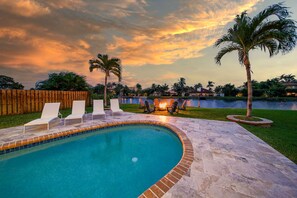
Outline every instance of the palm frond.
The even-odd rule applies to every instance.
[[[122,70],[121,61],[119,58],[115,58],[115,57],[109,59],[109,56],[106,54],[98,54],[97,57],[99,59],[95,59],[89,60],[90,67],[89,68],[91,73],[94,69],[98,69],[105,73],[109,78],[110,74],[111,73],[118,77],[119,81],[121,81],[122,75]]]
[[[230,52],[237,50],[239,51],[240,49],[242,52],[242,48],[241,47],[237,45],[232,44],[230,45],[229,45],[225,47],[220,50],[215,58],[216,65],[217,64],[221,65],[219,64],[221,64],[221,60],[224,55]]]
[[[283,6],[283,3],[277,3],[279,4],[274,4],[265,9],[259,13],[252,19],[251,23],[251,27],[252,27],[255,29],[264,21],[269,17],[274,16],[278,17],[279,20],[281,20],[285,19],[290,16],[290,14],[287,9],[288,9],[287,7]]]

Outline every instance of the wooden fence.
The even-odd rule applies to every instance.
[[[71,108],[73,100],[85,100],[88,107],[90,104],[90,97],[88,91],[58,91],[36,90],[0,90],[0,115],[6,115],[21,114],[33,112],[41,112],[45,103],[56,102],[60,102],[60,109]]]

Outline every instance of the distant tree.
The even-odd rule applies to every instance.
[[[295,75],[289,74],[287,75],[283,74],[279,77],[280,81],[280,82],[284,83],[288,83],[297,82],[296,78],[295,80]]]
[[[228,83],[230,84],[225,84],[222,88],[222,92],[223,92],[225,96],[235,96],[237,95],[239,91],[235,86],[234,84]]]
[[[208,91],[212,91],[212,86],[213,88],[215,83],[212,81],[208,81],[207,88],[210,90]]]
[[[125,85],[122,90],[123,91],[123,95],[126,96],[130,95],[129,94],[130,92],[131,94],[131,92],[130,88],[126,85]]]
[[[219,47],[222,43],[227,45],[220,50],[215,58],[216,64],[221,64],[221,60],[224,55],[233,51],[237,51],[239,62],[245,66],[247,78],[248,95],[247,104],[247,111],[246,116],[249,117],[252,115],[252,93],[251,70],[250,58],[249,54],[251,50],[258,49],[269,52],[270,57],[279,53],[279,52],[286,53],[290,51],[295,47],[297,37],[295,20],[289,19],[290,15],[287,9],[282,3],[275,4],[265,9],[252,18],[248,17],[247,12],[242,12],[241,15],[237,15],[233,27],[229,28],[226,34],[216,41],[215,46]]]
[[[286,92],[285,86],[284,86],[280,80],[280,78],[274,78],[259,82],[258,81],[252,80],[252,84],[253,94],[254,97],[280,97],[285,96]],[[247,82],[245,82],[242,87],[241,94],[242,92],[243,96],[247,96],[247,91],[248,93],[247,86]]]
[[[137,83],[136,86],[136,92],[138,96],[141,92],[142,90],[142,88],[141,84]]]
[[[89,68],[90,72],[91,72],[95,69],[100,70],[105,74],[105,78],[104,85],[105,85],[104,92],[104,98],[105,106],[107,106],[107,78],[111,76],[110,75],[111,73],[118,77],[118,80],[121,81],[122,75],[122,68],[120,59],[116,58],[108,58],[110,57],[106,54],[98,54],[97,57],[99,59],[95,59],[89,60],[90,67]]]
[[[214,90],[215,92],[215,93],[219,94],[223,92],[223,86],[219,85],[220,86],[216,86]]]
[[[166,91],[167,92],[169,89],[169,85],[167,85],[166,83],[162,85],[160,85],[160,91],[162,95],[164,95]]]
[[[114,90],[117,96],[119,96],[122,92],[123,94],[124,85],[120,84],[122,83],[118,83],[114,85]]]
[[[183,96],[181,95],[186,92],[186,82],[185,78],[181,77],[178,82],[173,84],[172,88],[179,96]]]
[[[89,90],[89,86],[87,82],[86,81],[86,77],[77,74],[72,72],[61,72],[59,73],[51,73],[47,76],[49,76],[47,80],[37,82],[35,86],[35,89],[40,90],[54,90],[73,91],[82,91]]]
[[[9,77],[4,75],[0,75],[0,89],[23,89],[24,87],[21,83],[17,82],[16,83],[12,77]]]
[[[165,92],[169,90],[169,87],[166,83],[162,85],[157,84],[159,85],[155,85],[156,89],[155,90],[156,93],[163,95],[165,94]]]
[[[93,88],[93,92],[97,94],[104,94],[104,85],[102,84],[98,84],[94,87]]]
[[[194,85],[195,92],[196,91],[198,91],[198,88],[202,88],[203,87],[201,83],[198,83]]]

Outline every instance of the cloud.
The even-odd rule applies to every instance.
[[[50,13],[50,9],[47,7],[42,6],[42,5],[37,2],[33,0],[0,0],[1,9],[7,10],[8,9],[15,14],[27,17],[31,17],[36,16],[45,15]]]
[[[157,19],[156,21],[158,28],[148,27],[143,31],[141,35],[138,33],[127,39],[122,37],[114,36],[113,41],[114,42],[107,45],[107,51],[110,53],[115,54],[122,59],[124,64],[135,66],[141,66],[147,64],[153,64],[157,65],[164,64],[171,64],[178,60],[198,57],[202,55],[199,51],[213,45],[216,39],[220,36],[225,25],[233,19],[235,15],[243,11],[252,9],[255,4],[262,0],[242,0],[239,4],[237,1],[219,0],[212,1],[210,2],[205,0],[203,1],[186,1],[178,11],[169,14],[162,19]]]
[[[0,0],[0,68],[31,69],[36,73],[70,70],[87,76],[90,82],[101,81],[103,75],[90,73],[88,69],[88,60],[100,53],[104,53],[121,58],[123,66],[134,66],[171,64],[179,60],[203,56],[203,49],[212,45],[221,34],[226,24],[230,22],[236,14],[244,10],[252,9],[260,0],[225,0],[201,1],[191,0],[185,1],[171,0],[169,5],[176,5],[171,9],[158,10],[160,2],[145,0],[112,0],[108,1],[100,0],[53,0],[49,1],[27,0]],[[124,82],[130,85],[146,81],[139,76],[133,74],[131,70],[128,72],[124,70]],[[164,79],[175,76],[169,72],[167,76],[163,74]]]

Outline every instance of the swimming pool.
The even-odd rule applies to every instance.
[[[182,145],[178,137],[169,130],[162,127],[147,125],[129,125],[125,126],[103,129],[94,132],[65,139],[23,150],[14,152],[0,156],[0,195],[4,197],[136,197],[159,180],[173,168],[181,159],[183,152]]]

